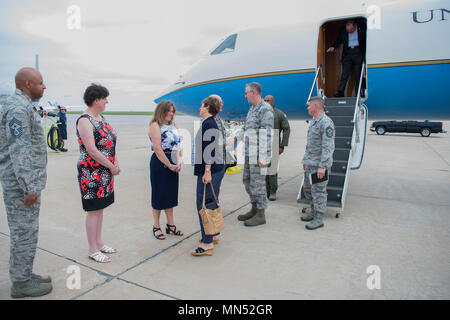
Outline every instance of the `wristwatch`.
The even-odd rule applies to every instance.
[[[209,168],[205,168],[205,171],[210,171],[212,169]]]
[[[172,169],[173,165],[174,164],[170,164],[169,167],[169,169]]]

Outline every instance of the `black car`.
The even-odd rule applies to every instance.
[[[424,137],[428,137],[432,133],[443,133],[447,132],[443,130],[443,122],[417,121],[376,121],[372,123],[370,130],[375,131],[378,135],[382,135],[388,132],[395,132],[416,133],[420,133]]]

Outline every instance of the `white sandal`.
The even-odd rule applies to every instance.
[[[110,257],[107,256],[102,253],[103,252],[98,251],[97,252],[90,254],[88,257],[93,260],[100,263],[107,263],[111,261]]]
[[[107,253],[109,254],[116,253],[117,251],[117,249],[109,247],[110,246],[105,245],[99,250],[103,253]]]

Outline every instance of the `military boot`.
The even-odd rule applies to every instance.
[[[324,226],[322,218],[323,217],[323,213],[318,212],[314,211],[314,217],[312,221],[305,226],[307,230],[314,230],[316,229]]]
[[[42,283],[51,283],[51,281],[52,281],[50,276],[42,276],[32,273],[31,275],[31,279],[34,279]]]
[[[271,201],[275,201],[276,199],[276,192],[270,192],[269,199]]]
[[[314,207],[312,204],[309,213],[307,208],[302,216],[301,215],[301,220],[307,222],[313,220],[314,216]]]
[[[238,216],[238,220],[241,221],[245,221],[253,217],[256,213],[256,203],[252,203],[252,207],[250,211],[244,214]]]
[[[45,283],[41,282],[36,279],[31,279],[24,282],[14,282],[11,288],[11,297],[15,298],[32,297],[37,297],[45,295],[51,292],[53,288],[50,283]]]
[[[265,210],[263,209],[258,209],[257,211],[256,209],[256,214],[251,218],[245,221],[244,224],[246,226],[256,226],[261,225],[266,223],[265,214]]]

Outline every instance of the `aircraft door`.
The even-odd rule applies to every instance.
[[[332,97],[340,90],[341,80],[344,71],[348,75],[347,82],[343,84],[344,96],[349,97],[356,96],[356,91],[355,87],[359,79],[360,71],[357,78],[355,75],[355,60],[359,55],[364,62],[365,60],[367,29],[367,20],[363,17],[355,17],[338,20],[328,21],[321,26],[319,31],[317,55],[317,66],[322,65],[322,71],[319,75],[319,80],[318,82],[319,90],[322,89],[326,97]],[[349,19],[353,20],[358,31],[358,39],[359,45],[354,48],[348,46],[348,33],[346,33],[346,23]],[[339,44],[331,53],[326,51],[333,47],[335,42],[341,34],[347,37],[343,44]],[[364,96],[367,81],[365,73],[361,88]],[[344,64],[349,62],[351,59],[351,66],[350,70]],[[344,45],[348,47],[344,50]],[[343,60],[344,55],[345,61]]]

